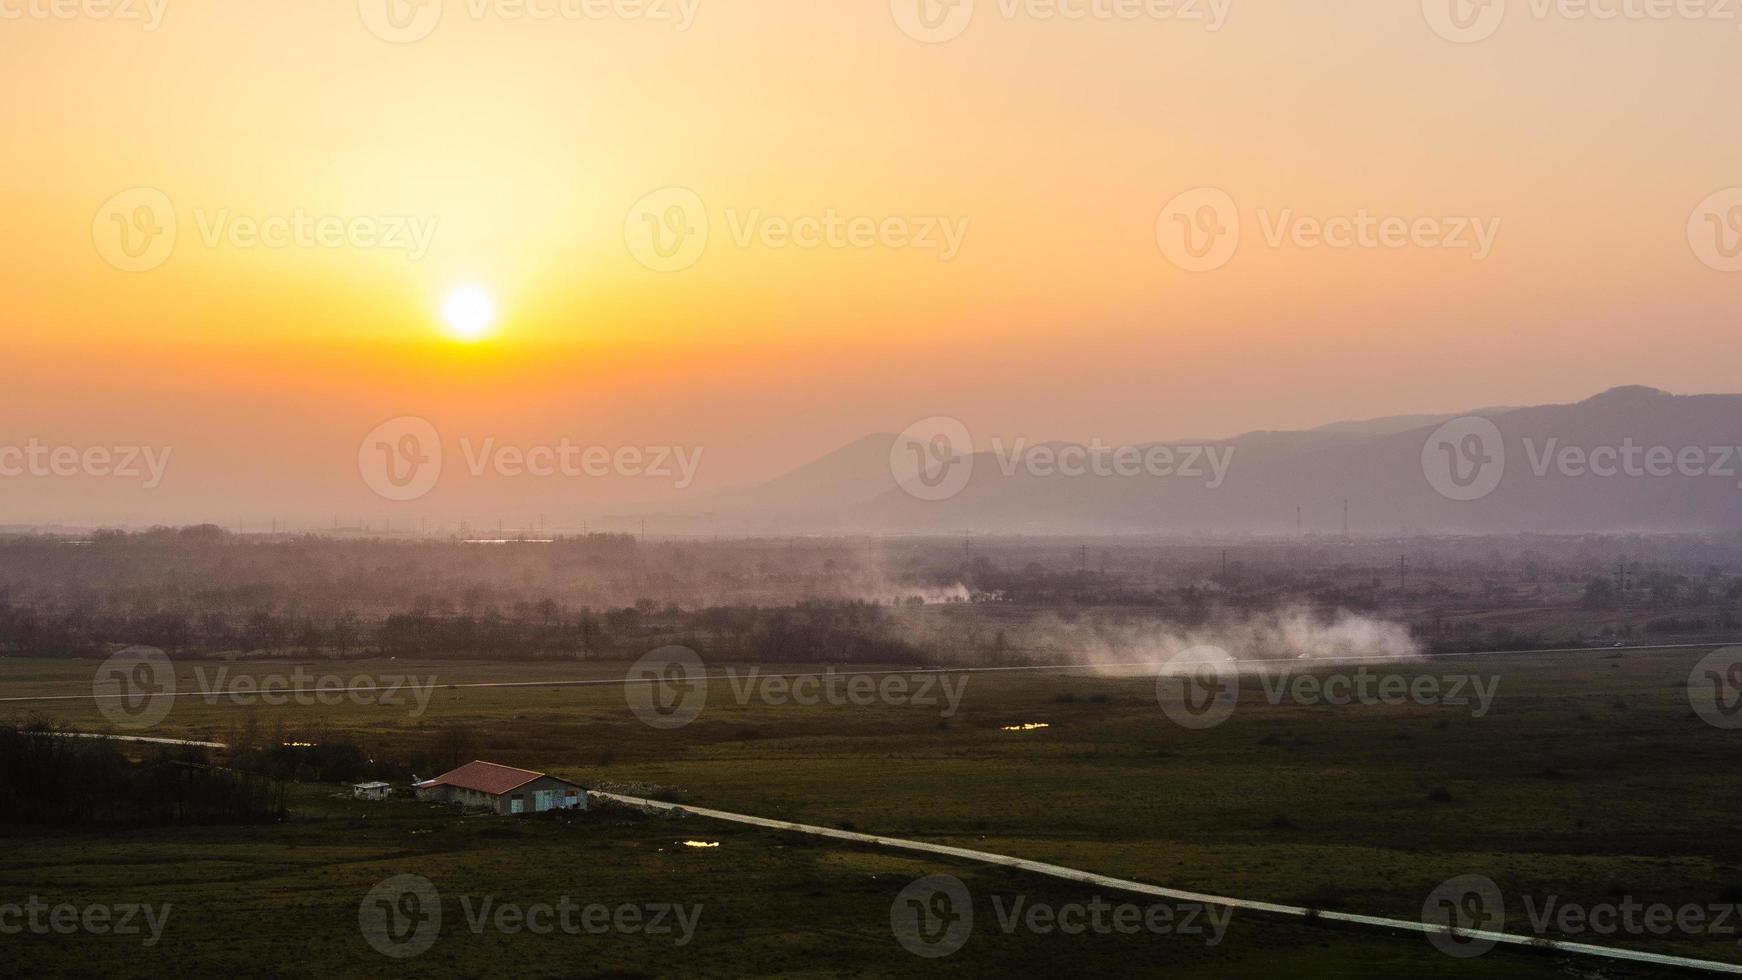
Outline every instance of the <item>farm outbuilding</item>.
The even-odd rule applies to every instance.
[[[368,782],[353,785],[353,796],[357,799],[380,801],[385,800],[390,796],[392,789],[391,784],[384,782]]]
[[[546,811],[553,809],[587,809],[587,790],[578,784],[542,773],[480,761],[474,761],[437,777],[416,783],[416,796],[421,801],[447,802],[473,807],[485,807],[503,815]]]

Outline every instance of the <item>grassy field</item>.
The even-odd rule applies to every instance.
[[[1158,706],[1153,677],[974,674],[953,714],[944,704],[782,705],[716,680],[699,718],[680,729],[657,731],[635,719],[620,687],[450,688],[447,684],[622,676],[622,665],[359,662],[304,665],[312,673],[436,676],[429,704],[250,706],[185,697],[146,735],[222,739],[247,714],[265,729],[361,737],[372,749],[425,744],[456,721],[479,732],[474,755],[595,783],[658,783],[697,805],[964,846],[1215,894],[1416,919],[1434,887],[1454,875],[1486,874],[1503,888],[1510,931],[1529,931],[1522,902],[1711,904],[1742,901],[1742,823],[1731,774],[1742,734],[1709,727],[1689,707],[1686,678],[1705,650],[1628,650],[1599,653],[1496,656],[1367,669],[1414,679],[1473,675],[1498,692],[1485,714],[1477,704],[1272,704],[1261,679],[1247,677],[1231,719],[1205,731],[1179,727]],[[467,818],[415,803],[372,805],[334,798],[337,787],[301,786],[285,826],[146,830],[98,835],[11,828],[0,861],[0,901],[171,901],[178,915],[153,950],[114,938],[8,937],[0,969],[21,975],[158,974],[167,960],[213,975],[270,957],[285,975],[374,975],[398,966],[368,948],[357,929],[357,905],[373,884],[399,872],[424,875],[442,892],[445,923],[435,950],[405,965],[418,973],[566,975],[917,975],[938,965],[905,953],[890,933],[890,904],[905,885],[925,873],[956,874],[970,887],[980,922],[948,969],[1196,976],[1646,976],[1648,971],[1576,965],[1537,953],[1496,951],[1478,960],[1450,960],[1418,937],[1369,934],[1239,915],[1220,946],[1178,936],[1071,936],[999,931],[988,895],[1067,903],[1093,897],[1080,886],[991,869],[688,820],[597,814],[579,820]],[[694,941],[682,949],[647,936],[541,937],[468,931],[459,897],[519,902],[678,902],[705,907]],[[46,714],[79,729],[114,730],[87,698],[95,662],[0,659],[0,688],[8,696],[74,695],[74,700],[0,705],[0,719]],[[1582,940],[1742,963],[1735,936],[1582,936]],[[231,675],[289,673],[292,661],[230,665]],[[198,690],[198,677],[178,664],[178,690]],[[722,843],[716,850],[682,847],[690,836]]]

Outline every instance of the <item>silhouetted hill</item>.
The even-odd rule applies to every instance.
[[[919,499],[897,483],[889,468],[893,435],[871,435],[773,480],[709,498],[704,508],[718,527],[803,531],[1094,533],[1294,532],[1297,506],[1308,533],[1340,533],[1345,498],[1355,534],[1410,530],[1464,532],[1714,531],[1741,528],[1742,524],[1742,395],[1677,396],[1648,387],[1616,387],[1577,404],[1479,410],[1467,416],[1405,416],[1331,425],[1300,432],[1255,432],[1203,447],[1230,464],[1218,485],[1205,455],[1199,455],[1203,477],[1143,475],[1066,476],[1020,464],[1006,436],[1002,454],[985,449],[971,456],[971,476],[957,493],[943,500]],[[1189,445],[1170,441],[1138,446],[1139,451]],[[1068,444],[1042,446],[1042,461]]]

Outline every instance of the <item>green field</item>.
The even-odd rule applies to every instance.
[[[1246,678],[1234,716],[1211,730],[1182,729],[1159,709],[1152,677],[979,674],[968,679],[958,713],[907,704],[776,706],[717,680],[695,722],[668,732],[644,726],[627,707],[621,686],[465,689],[448,684],[622,676],[623,665],[361,662],[304,664],[313,673],[435,675],[439,686],[420,716],[407,705],[247,706],[184,697],[148,735],[219,740],[246,719],[290,737],[354,737],[378,751],[425,744],[457,721],[478,732],[474,756],[599,784],[658,784],[695,805],[969,847],[1184,889],[1414,920],[1438,883],[1464,873],[1492,877],[1507,895],[1510,932],[1529,931],[1521,902],[1715,904],[1742,900],[1742,825],[1731,771],[1742,734],[1709,727],[1689,707],[1686,678],[1705,650],[1628,650],[1603,653],[1510,655],[1383,668],[1407,677],[1475,674],[1500,688],[1486,716],[1465,705],[1271,705],[1258,679]],[[0,970],[17,975],[161,975],[170,963],[192,975],[224,975],[268,961],[285,976],[373,975],[396,970],[437,975],[923,975],[940,965],[905,952],[890,932],[890,904],[909,881],[932,872],[957,875],[977,898],[974,938],[944,963],[950,970],[1200,976],[1645,976],[1651,973],[1519,950],[1454,961],[1418,937],[1363,933],[1238,913],[1220,946],[1177,935],[1075,936],[999,930],[988,895],[1057,903],[1088,901],[1090,889],[1021,873],[706,822],[599,812],[574,820],[461,817],[436,806],[350,802],[333,785],[295,787],[289,821],[281,826],[159,829],[97,834],[9,828],[0,860],[0,901],[170,902],[177,911],[156,948],[117,938],[8,936]],[[529,905],[569,896],[580,902],[701,904],[695,939],[684,948],[643,935],[547,937],[468,930],[461,895]],[[431,952],[399,964],[372,951],[357,928],[358,903],[375,883],[401,872],[426,876],[443,894],[444,929]],[[114,730],[86,697],[96,662],[0,659],[0,687],[9,696],[75,695],[75,700],[0,705],[0,720],[46,714],[76,729]],[[1577,940],[1742,963],[1735,936],[1581,936]],[[289,672],[291,660],[228,666],[255,675]],[[198,688],[191,664],[181,663],[178,690]],[[719,849],[683,848],[686,837],[721,842]]]

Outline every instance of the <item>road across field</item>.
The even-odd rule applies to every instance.
[[[1025,871],[1077,883],[1172,900],[1294,918],[1429,935],[1447,932],[1446,928],[1417,921],[1320,910],[1224,897],[1177,890],[1015,857],[907,839],[878,836],[590,790],[590,795],[610,802],[858,843],[937,855]],[[1742,965],[1694,959],[1481,930],[1456,930],[1457,937],[1589,957],[1720,974],[1742,975]]]

